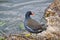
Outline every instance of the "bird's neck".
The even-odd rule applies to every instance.
[[[31,18],[30,15],[26,15],[25,17],[26,19],[30,19]]]

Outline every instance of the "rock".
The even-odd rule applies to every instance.
[[[47,24],[48,26],[46,31],[42,33],[45,35],[43,35],[46,39],[51,40],[60,40],[60,0],[54,0],[53,4],[52,2],[51,5],[49,5],[47,9],[45,11],[45,19],[47,20]]]
[[[51,3],[48,7],[47,9],[46,7],[45,14],[45,18],[46,16],[48,15],[46,14],[51,15],[53,16],[56,12],[60,17],[60,0],[53,0],[55,1]]]
[[[36,40],[36,39],[30,36],[30,37],[23,36],[18,34],[12,34],[14,35],[10,34],[8,38],[5,39],[8,40]]]

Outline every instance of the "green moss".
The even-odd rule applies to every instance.
[[[0,40],[6,40],[2,37],[0,37]]]
[[[20,29],[24,29],[24,23],[21,22],[19,25]]]

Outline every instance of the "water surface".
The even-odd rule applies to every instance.
[[[20,26],[21,22],[23,24],[25,16],[24,18],[24,16],[26,12],[30,10],[36,14],[35,16],[31,16],[31,17],[39,22],[41,22],[41,18],[43,17],[45,9],[50,5],[48,4],[50,4],[54,1],[52,0],[5,0],[7,1],[3,0],[2,3],[0,0],[0,30],[4,31],[4,32],[9,34],[10,33],[19,33],[21,31]],[[23,26],[22,28],[24,29]],[[4,1],[6,2],[3,2]],[[43,22],[44,22],[44,21],[43,20]]]

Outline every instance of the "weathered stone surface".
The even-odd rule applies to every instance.
[[[45,37],[50,40],[60,40],[60,0],[54,0],[53,4],[52,2],[50,6],[49,4],[49,6],[45,11],[45,19],[47,20],[47,24],[48,26],[46,31],[44,32],[47,32],[43,34],[46,34]]]
[[[60,17],[60,0],[53,0],[55,1],[51,3],[45,11],[45,17],[48,15],[46,14],[50,15],[54,15],[56,12]]]

